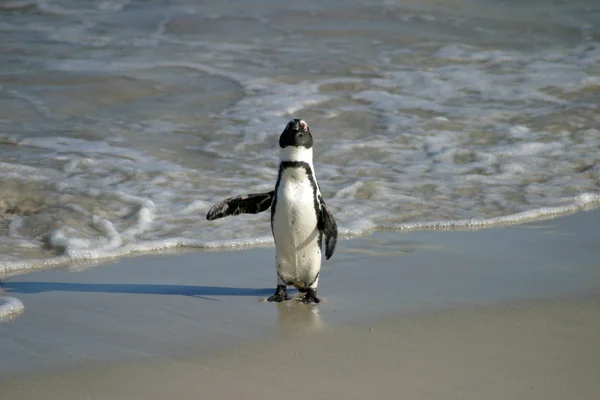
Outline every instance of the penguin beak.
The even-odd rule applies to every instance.
[[[301,120],[296,124],[298,125],[297,130],[300,132],[305,132],[309,131],[309,130],[308,126],[306,122],[302,120]]]

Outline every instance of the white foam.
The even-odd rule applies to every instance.
[[[0,262],[0,278],[5,279],[14,276],[35,271],[53,268],[65,265],[72,261],[67,256],[59,256],[55,257],[40,259],[14,260],[4,261]]]
[[[96,6],[99,10],[108,11],[118,12],[122,10],[125,6],[129,4],[130,2],[129,0],[113,1],[108,1],[104,0],[104,1],[97,2]]]
[[[157,252],[181,248],[210,249],[221,249],[246,248],[260,246],[270,246],[274,243],[271,236],[262,236],[251,238],[228,239],[218,240],[201,240],[182,237],[157,240],[143,240],[119,246],[110,243],[102,245],[98,243],[84,242],[71,238],[66,238],[63,233],[59,232],[52,239],[53,245],[65,248],[64,256],[41,260],[32,260],[25,262],[6,262],[0,263],[0,275],[4,278],[30,271],[53,267],[76,261],[79,268],[91,265],[90,263],[127,256]],[[378,229],[405,231],[468,229],[472,230],[520,224],[528,222],[546,220],[600,206],[600,195],[595,193],[586,193],[576,196],[571,203],[557,207],[545,207],[526,211],[510,215],[491,218],[474,218],[459,220],[448,220],[400,223],[396,224],[374,223],[369,218],[354,218],[351,223],[347,223],[340,226],[340,232],[341,238],[349,238],[359,235],[363,235]]]
[[[18,317],[24,310],[24,306],[22,302],[18,299],[14,297],[0,296],[0,322],[4,322],[12,320]]]
[[[600,89],[600,77],[596,76],[586,76],[581,79],[570,88],[571,91],[582,90],[588,89],[591,90],[596,90]]]
[[[92,226],[105,236],[108,242],[106,246],[110,248],[119,247],[122,243],[121,235],[117,231],[114,226],[111,222],[101,217],[94,215],[92,219]]]
[[[600,195],[595,193],[585,193],[575,197],[571,203],[563,206],[555,207],[547,207],[530,210],[510,215],[491,218],[474,218],[459,220],[454,220],[423,222],[407,223],[386,225],[384,224],[378,226],[379,229],[388,229],[402,231],[431,230],[444,230],[467,229],[472,230],[503,226],[516,225],[534,221],[540,221],[550,219],[600,206]]]
[[[133,225],[125,230],[123,234],[129,237],[135,237],[140,234],[150,229],[152,223],[154,219],[154,211],[155,207],[154,203],[150,200],[146,200],[143,204],[138,210],[135,215],[137,222]]]
[[[510,52],[499,50],[489,50],[481,51],[473,46],[462,44],[451,44],[443,47],[436,52],[435,56],[440,58],[464,62],[474,62],[472,61],[494,63],[512,61],[520,58],[520,54],[514,52]]]
[[[509,133],[511,137],[522,139],[526,139],[529,133],[530,133],[530,129],[528,127],[521,125],[515,125],[509,127],[508,132]]]

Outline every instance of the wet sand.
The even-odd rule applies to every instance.
[[[12,322],[0,324],[0,399],[73,398],[110,399],[215,398],[281,396],[288,398],[461,398],[595,399],[600,390],[600,248],[600,211],[591,211],[533,224],[471,232],[380,232],[370,237],[342,241],[334,258],[324,265],[320,293],[325,301],[316,308],[293,301],[279,305],[263,302],[274,289],[273,248],[225,252],[184,253],[133,258],[81,271],[55,270],[14,277],[3,282],[5,293],[24,302],[25,312]]]

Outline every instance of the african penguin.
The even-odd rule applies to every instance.
[[[280,161],[277,182],[273,191],[259,194],[251,194],[229,198],[218,203],[211,208],[206,216],[208,220],[244,213],[254,214],[265,211],[271,206],[271,226],[276,249],[277,287],[275,293],[268,298],[269,302],[280,302],[288,299],[286,287],[292,285],[305,294],[302,301],[307,304],[321,302],[316,293],[321,266],[321,248],[324,235],[325,241],[325,255],[327,260],[333,255],[337,241],[337,224],[327,208],[320,191],[314,171],[312,156],[313,139],[306,121],[295,119],[287,124],[279,139],[280,153]]]

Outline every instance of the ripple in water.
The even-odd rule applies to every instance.
[[[540,16],[537,8],[511,1],[500,8],[493,2],[477,5],[461,1],[384,4],[307,2],[293,9],[263,1],[252,6],[186,1],[171,4],[119,1],[87,3],[64,1],[7,3],[0,27],[0,39],[5,44],[0,92],[0,276],[77,260],[95,260],[180,247],[216,248],[271,245],[268,214],[209,222],[203,217],[211,205],[227,196],[271,190],[275,182],[278,158],[277,138],[289,118],[307,119],[315,138],[315,165],[323,193],[345,238],[379,229],[475,229],[547,218],[597,207],[600,177],[600,121],[597,114],[600,68],[600,46],[595,3],[553,4]]]

